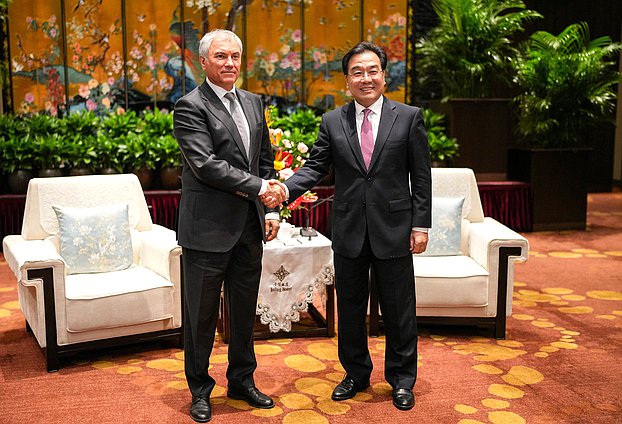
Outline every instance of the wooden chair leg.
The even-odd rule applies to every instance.
[[[58,371],[60,367],[60,362],[58,352],[55,306],[54,284],[52,268],[44,268],[40,269],[28,270],[28,279],[41,279],[43,283],[44,304],[45,310],[46,344],[46,350],[47,368],[48,372]]]
[[[507,278],[509,262],[511,256],[520,256],[522,250],[518,247],[500,247],[499,252],[498,281],[497,296],[497,307],[494,331],[494,337],[497,339],[505,339],[506,325],[506,315],[508,286],[508,278]]]

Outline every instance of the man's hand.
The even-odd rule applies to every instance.
[[[275,208],[282,203],[287,200],[286,192],[283,184],[277,180],[272,179],[268,181],[268,190],[259,197],[266,207],[271,208]]]
[[[427,246],[428,240],[428,233],[419,231],[412,230],[410,236],[410,253],[417,254],[425,252]]]
[[[266,240],[269,241],[273,240],[277,235],[279,230],[280,224],[278,220],[266,220],[265,223]]]

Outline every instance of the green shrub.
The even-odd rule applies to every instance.
[[[456,138],[451,138],[446,135],[445,120],[445,115],[438,113],[426,108],[422,110],[427,133],[431,160],[434,162],[447,163],[459,156],[459,145]]]
[[[616,95],[616,85],[620,80],[620,74],[616,68],[616,57],[621,48],[621,44],[612,42],[609,37],[602,37],[591,40],[587,23],[579,23],[568,26],[557,36],[544,31],[535,32],[528,41],[524,54],[517,64],[517,75],[514,79],[521,93],[514,99],[518,107],[518,132],[523,142],[533,147],[574,147],[588,144],[589,129],[600,122],[613,119]]]

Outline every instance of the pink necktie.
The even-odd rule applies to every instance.
[[[374,147],[374,143],[372,126],[370,121],[368,118],[371,111],[370,109],[364,109],[364,116],[361,128],[361,149],[366,168],[368,169],[371,159]]]

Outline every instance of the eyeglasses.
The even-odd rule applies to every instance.
[[[357,81],[361,80],[367,75],[370,79],[374,79],[379,77],[384,71],[382,70],[373,69],[368,71],[357,70],[348,74],[349,77],[353,80]]]

